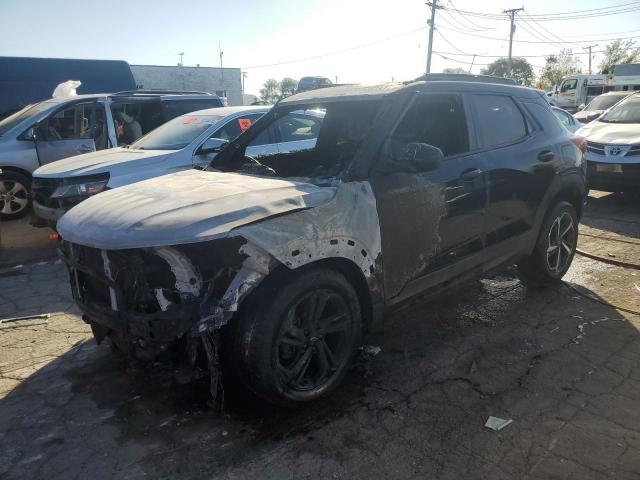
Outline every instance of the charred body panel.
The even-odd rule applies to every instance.
[[[197,331],[198,322],[212,313],[216,304],[221,301],[248,257],[242,250],[247,241],[238,236],[223,240],[171,247],[117,250],[103,250],[61,241],[60,252],[69,269],[73,296],[83,312],[85,321],[91,324],[98,342],[108,335],[128,352],[139,358],[151,359],[188,333]]]
[[[127,349],[140,358],[152,358],[186,335],[196,336],[217,331],[231,319],[244,299],[270,272],[279,267],[294,269],[311,263],[329,259],[341,259],[357,267],[369,288],[372,303],[382,304],[382,276],[379,263],[381,253],[380,234],[375,198],[368,182],[340,183],[332,200],[316,208],[299,211],[240,227],[227,232],[224,238],[196,243],[171,246],[108,250],[62,240],[60,251],[69,268],[74,297],[100,341],[109,334],[127,345]]]

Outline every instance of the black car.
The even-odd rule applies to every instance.
[[[215,395],[221,361],[224,373],[234,373],[260,397],[280,405],[313,400],[333,389],[344,376],[363,335],[375,328],[389,311],[418,296],[428,297],[515,262],[525,284],[540,287],[558,282],[572,263],[585,194],[584,142],[572,139],[537,90],[462,79],[455,81],[430,80],[367,87],[349,86],[305,92],[283,100],[217,155],[208,171],[187,170],[98,194],[70,210],[58,223],[63,257],[69,267],[73,295],[99,342],[107,338],[132,357],[153,359],[170,350],[195,365],[209,365]],[[261,141],[271,129],[290,128],[290,119],[301,111],[322,109],[326,114],[313,149],[248,157],[245,149]]]

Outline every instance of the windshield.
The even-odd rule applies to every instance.
[[[323,105],[319,104],[289,106],[285,105],[269,113],[235,140],[234,148],[227,147],[211,162],[211,168],[223,170],[291,178],[334,178],[348,167],[372,127],[372,120],[380,108],[382,100],[369,100],[329,102]],[[264,135],[275,138],[279,141],[277,151],[270,149],[261,150],[255,146]]]
[[[132,144],[130,148],[134,149],[153,150],[179,150],[187,146],[212,125],[220,121],[224,117],[212,115],[185,115],[174,119],[162,125],[141,138]]]
[[[599,120],[603,122],[612,123],[627,123],[631,124],[640,123],[640,96],[635,95],[630,97],[613,107],[602,117]]]
[[[41,112],[49,107],[51,103],[41,102],[36,104],[30,105],[0,121],[0,136],[1,136],[25,120]]]
[[[622,100],[623,96],[613,95],[604,95],[594,98],[584,110],[587,111],[600,110],[604,110],[608,109],[618,102],[618,101]]]

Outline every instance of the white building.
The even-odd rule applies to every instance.
[[[176,66],[136,65],[130,65],[131,70],[138,88],[197,91],[208,92],[222,97],[226,96],[229,106],[243,105],[241,68],[231,68]]]

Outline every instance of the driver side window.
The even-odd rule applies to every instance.
[[[393,158],[397,158],[403,147],[410,143],[422,143],[431,145],[440,149],[446,157],[469,152],[469,143],[466,119],[461,98],[457,95],[448,95],[433,94],[419,96],[408,110],[391,137],[391,145]]]
[[[212,134],[211,138],[219,138],[225,140],[231,141],[253,125],[263,114],[252,114],[250,115],[245,115],[231,120],[225,125]]]
[[[576,87],[577,83],[577,79],[572,79],[570,80],[566,80],[566,81],[562,83],[561,89],[561,93],[570,90],[574,90]]]

